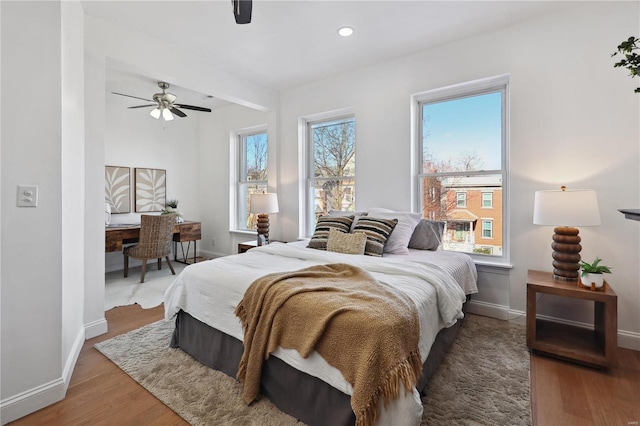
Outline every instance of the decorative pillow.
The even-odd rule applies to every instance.
[[[307,247],[326,251],[330,228],[334,228],[344,233],[349,233],[351,225],[354,219],[354,216],[345,216],[341,217],[331,216],[320,216],[317,221],[314,234],[310,240]]]
[[[367,212],[361,211],[353,211],[335,210],[331,210],[328,212],[328,216],[332,216],[337,217],[354,215],[354,220],[351,226],[350,232],[353,232],[353,229],[359,218],[367,215]]]
[[[364,232],[367,236],[367,240],[364,254],[367,255],[380,257],[382,256],[385,243],[391,234],[398,222],[398,219],[385,219],[366,216],[360,218],[356,224],[353,232]]]
[[[422,219],[416,227],[409,242],[408,247],[413,249],[428,250],[435,251],[440,246],[445,225],[445,221],[435,221],[426,219]]]
[[[330,228],[327,243],[327,251],[349,254],[353,254],[364,255],[367,239],[367,235],[363,232],[358,232],[351,234],[344,233],[334,228]]]
[[[379,208],[370,208],[368,214],[371,216],[387,219],[398,218],[398,223],[384,246],[384,253],[399,254],[409,255],[408,245],[415,228],[418,223],[421,219],[421,213],[403,212],[393,212],[395,211]]]

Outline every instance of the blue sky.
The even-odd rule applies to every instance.
[[[481,169],[488,170],[500,170],[501,164],[501,92],[487,94],[424,105],[423,111],[426,146],[429,151],[434,154],[436,159],[444,161],[448,159],[455,160],[462,153],[476,153],[482,162]]]

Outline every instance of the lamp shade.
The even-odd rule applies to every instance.
[[[250,195],[250,213],[277,213],[279,210],[277,195],[276,193],[255,193]]]
[[[544,190],[535,192],[533,220],[533,224],[540,225],[565,226],[577,227],[601,225],[600,217],[596,192],[593,190],[563,190]]]
[[[159,108],[154,108],[150,113],[151,116],[156,119],[159,119],[161,115],[161,112]]]

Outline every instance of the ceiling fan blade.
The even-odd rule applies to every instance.
[[[174,107],[171,107],[169,108],[171,112],[180,117],[186,117],[186,114],[178,109]]]
[[[246,24],[251,22],[252,8],[252,0],[232,0],[233,5],[233,9],[235,20],[237,24]]]
[[[151,104],[147,105],[141,105],[128,107],[128,109],[132,109],[148,107],[157,107],[157,104]]]
[[[110,92],[113,94],[137,99],[142,100],[149,102],[153,102],[153,101],[148,99],[134,96],[120,93],[114,92]]]
[[[209,108],[207,108],[201,107],[188,105],[182,104],[174,104],[174,106],[186,109],[204,112],[209,112],[213,111]]]

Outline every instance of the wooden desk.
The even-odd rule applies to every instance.
[[[140,225],[132,226],[111,226],[105,227],[105,252],[111,252],[122,251],[124,244],[134,243],[138,241],[140,230]],[[177,243],[189,242],[189,247],[192,240],[194,243],[194,252],[193,263],[196,263],[196,258],[197,240],[201,240],[201,222],[191,221],[185,221],[181,223],[174,224],[174,233],[173,237],[174,245],[174,260],[184,263],[188,263],[183,251],[183,257],[180,261],[177,257]]]
[[[577,282],[559,281],[553,279],[550,272],[529,270],[527,277],[527,346],[532,350],[537,351],[594,366],[605,367],[614,365],[616,361],[617,341],[617,295],[608,284],[604,291],[593,291],[578,286]],[[594,301],[594,330],[544,320],[536,318],[537,293],[543,293],[572,298]]]

